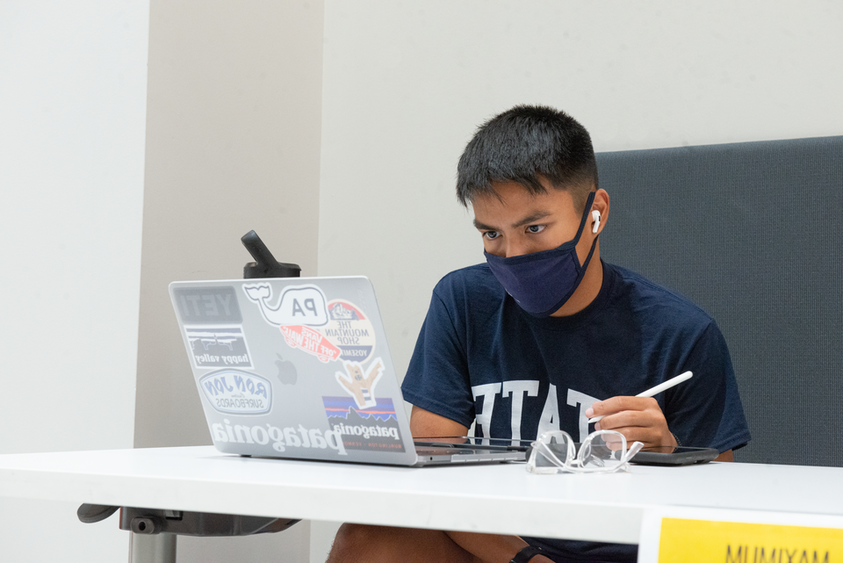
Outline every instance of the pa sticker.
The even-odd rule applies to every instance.
[[[283,326],[300,325],[317,327],[326,325],[329,321],[326,299],[320,288],[311,285],[286,287],[276,303],[272,303],[273,293],[270,284],[243,285],[243,290],[248,298],[258,305],[265,320],[270,324],[276,326]]]

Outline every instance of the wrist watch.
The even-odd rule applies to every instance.
[[[540,554],[542,552],[541,548],[534,546],[528,545],[519,551],[513,558],[509,563],[526,563],[536,555]]]

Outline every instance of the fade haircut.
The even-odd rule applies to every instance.
[[[589,193],[598,187],[597,167],[593,148],[588,131],[568,114],[545,106],[519,105],[489,120],[479,128],[461,156],[458,166],[457,197],[465,207],[476,197],[482,195],[498,196],[493,187],[493,183],[512,182],[520,184],[533,194],[541,194],[547,191],[540,181],[544,177],[554,189],[570,191],[576,208],[582,213]]]

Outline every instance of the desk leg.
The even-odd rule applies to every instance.
[[[177,535],[168,533],[150,534],[141,534],[131,533],[131,556],[130,563],[176,563],[176,543]]]

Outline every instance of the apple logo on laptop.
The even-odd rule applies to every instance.
[[[287,385],[294,385],[297,380],[297,371],[295,366],[292,362],[285,360],[280,354],[276,353],[276,354],[279,359],[275,361],[278,371],[277,376],[281,383]]]

